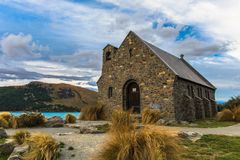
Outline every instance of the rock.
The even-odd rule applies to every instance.
[[[7,134],[5,130],[1,128],[0,129],[0,138],[7,138]]]
[[[97,127],[91,126],[87,126],[89,127],[86,126],[78,128],[80,129],[80,132],[78,133],[83,134],[93,134],[104,133],[104,132],[97,129]]]
[[[70,132],[66,133],[57,133],[58,136],[64,136],[73,134],[73,132]]]
[[[0,155],[8,155],[12,153],[14,149],[14,145],[11,143],[3,143],[5,144],[0,144]]]
[[[166,121],[167,120],[161,119],[160,119],[155,123],[158,125],[165,125]]]
[[[52,127],[54,128],[57,127],[55,128],[59,127],[63,127],[64,125],[64,121],[61,117],[57,116],[55,116],[50,118],[49,118],[45,124],[45,126],[51,128]]]
[[[184,131],[180,131],[179,133],[178,131],[178,136],[181,138],[188,139],[192,141],[196,141],[202,137],[202,134],[201,134],[197,132]]]
[[[172,119],[167,121],[166,120],[165,125],[170,125],[168,126],[172,125],[176,125],[178,122],[175,120]]]
[[[29,148],[29,146],[27,145],[23,145],[15,147],[13,151],[9,157],[8,160],[22,160],[22,158],[21,158],[23,154],[27,152]]]
[[[190,123],[187,121],[180,121],[180,124],[187,125]]]

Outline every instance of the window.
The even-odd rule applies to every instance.
[[[133,56],[132,49],[131,47],[129,50],[129,56],[132,57]]]
[[[187,87],[188,93],[189,96],[194,97],[194,91],[193,86],[188,85]]]
[[[205,90],[205,97],[208,99],[210,99],[210,95],[208,90]]]
[[[107,51],[109,52],[106,52],[106,61],[111,60],[111,52]]]
[[[202,88],[199,87],[197,90],[198,94],[198,97],[202,98]]]
[[[109,87],[108,90],[108,98],[111,98],[113,94],[113,87]]]

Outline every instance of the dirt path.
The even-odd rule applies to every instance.
[[[177,130],[184,131],[189,131],[198,132],[204,134],[214,134],[221,135],[236,136],[240,136],[240,123],[232,126],[225,127],[213,128],[192,128],[176,127],[170,127],[175,129]]]
[[[62,150],[62,155],[60,160],[87,160],[94,156],[97,152],[100,147],[99,147],[106,139],[106,134],[80,134],[78,133],[78,129],[70,128],[32,128],[30,129],[26,129],[32,132],[44,132],[50,134],[56,138],[59,142],[64,142],[65,146]],[[236,136],[240,136],[240,124],[238,124],[233,126],[218,128],[193,128],[171,127],[165,127],[167,128],[176,129],[174,130],[181,131],[189,131],[198,132],[204,134],[216,134],[223,135]],[[10,129],[6,130],[9,135],[11,135],[15,133],[16,129]],[[68,150],[68,149],[71,145],[74,149],[75,150]],[[64,135],[59,135],[62,134]]]
[[[36,132],[42,132],[50,134],[57,140],[64,143],[65,147],[61,149],[61,156],[60,160],[86,160],[91,159],[88,157],[94,157],[94,154],[96,154],[98,148],[101,148],[98,146],[103,143],[105,138],[105,134],[80,134],[78,133],[78,129],[68,128],[33,128],[29,129],[26,129],[33,133]],[[8,135],[13,135],[16,131],[16,129],[9,129],[5,131],[7,131]],[[67,150],[70,146],[74,148],[74,150]]]

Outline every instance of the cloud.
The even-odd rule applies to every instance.
[[[14,59],[25,58],[33,58],[39,56],[37,53],[38,52],[48,50],[48,47],[45,47],[41,45],[37,45],[36,43],[32,41],[32,36],[28,34],[29,35],[25,35],[21,33],[20,33],[16,35],[14,34],[7,34],[4,36],[2,38],[0,42],[1,49],[3,54],[7,57]]]

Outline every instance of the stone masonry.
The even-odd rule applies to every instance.
[[[98,87],[98,98],[99,102],[113,108],[115,107],[119,107],[125,110],[129,109],[127,105],[129,101],[126,87],[132,82],[138,85],[140,94],[139,93],[140,103],[140,112],[146,107],[158,108],[165,113],[166,119],[186,120],[190,121],[205,118],[205,115],[213,116],[217,111],[211,111],[214,107],[215,98],[214,95],[216,90],[196,83],[179,78],[171,69],[168,65],[161,60],[146,44],[146,43],[133,32],[129,32],[119,48],[117,48],[109,44],[103,49],[103,59],[102,74],[97,83]],[[202,97],[198,97],[197,90],[200,86],[202,89]],[[188,92],[188,86],[192,86],[192,93],[191,97]],[[208,93],[208,99],[207,97],[204,93]],[[207,104],[207,106],[203,105]]]

